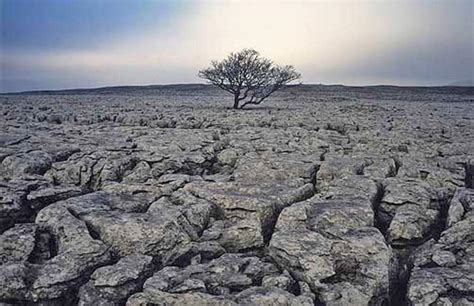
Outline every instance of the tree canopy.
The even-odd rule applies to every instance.
[[[212,61],[210,67],[200,71],[198,76],[209,81],[209,82],[234,95],[234,109],[242,108],[250,104],[257,105],[261,103],[273,93],[293,81],[297,80],[302,76],[290,65],[280,66],[261,56],[256,50],[250,49],[244,49],[239,52],[231,54],[221,61]]]

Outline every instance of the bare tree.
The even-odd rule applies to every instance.
[[[199,71],[199,77],[207,80],[211,83],[234,95],[233,109],[243,108],[250,104],[257,105],[261,103],[273,93],[292,81],[298,80],[301,75],[295,71],[294,67],[289,65],[281,66],[274,64],[271,60],[261,57],[259,52],[252,49],[245,49],[236,53],[231,53],[228,57],[221,61],[212,61],[209,68]]]

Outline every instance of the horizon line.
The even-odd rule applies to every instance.
[[[110,89],[118,88],[143,87],[143,88],[157,86],[157,87],[161,86],[164,87],[186,85],[194,85],[217,86],[209,83],[194,83],[175,83],[141,84],[135,84],[109,85],[93,87],[82,87],[66,88],[44,89],[38,89],[15,91],[0,92],[0,95],[5,95],[43,93],[50,93],[68,91],[80,91]],[[386,84],[382,83],[378,84],[354,85],[338,83],[333,84],[315,83],[303,83],[299,84],[288,84],[284,86],[331,86],[354,87],[358,88],[371,87],[387,87],[410,88],[430,88],[453,87],[474,87],[474,85],[451,85],[447,84],[441,85],[408,85]]]

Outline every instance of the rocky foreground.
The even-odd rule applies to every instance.
[[[308,86],[289,88],[273,97],[261,108],[239,111],[228,109],[231,98],[205,85],[140,88],[122,88],[47,94],[0,96],[0,304],[79,305],[441,305],[474,305],[474,90],[470,88],[407,89],[403,88],[355,88]]]

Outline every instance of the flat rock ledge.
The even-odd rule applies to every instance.
[[[330,88],[314,86],[288,88],[272,97],[268,107],[239,112],[226,108],[227,97],[209,86],[198,89],[152,89],[123,94],[0,95],[0,305],[193,305],[383,305],[474,305],[474,152],[472,90],[448,89]]]

